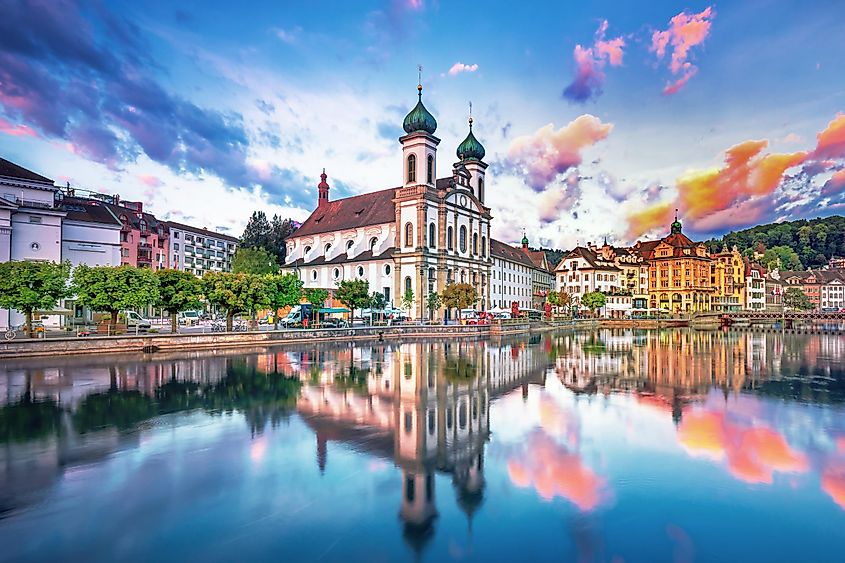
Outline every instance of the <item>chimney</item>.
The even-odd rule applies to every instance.
[[[324,167],[322,174],[320,175],[321,181],[318,185],[318,208],[328,203],[329,201],[329,193],[330,187],[327,182],[327,177]]]

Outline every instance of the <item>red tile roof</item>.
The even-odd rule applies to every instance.
[[[517,248],[495,239],[491,239],[490,244],[490,250],[493,257],[515,262],[528,267],[534,268],[535,265],[531,258],[524,253],[521,248]]]
[[[331,201],[315,209],[302,225],[293,233],[292,237],[297,237],[344,230],[360,227],[395,222],[395,208],[392,201],[397,187]]]

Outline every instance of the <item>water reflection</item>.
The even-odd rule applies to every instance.
[[[542,558],[658,560],[679,552],[743,558],[739,546],[721,552],[706,536],[725,532],[724,513],[746,518],[764,509],[775,526],[786,524],[808,537],[832,530],[790,520],[790,510],[825,515],[826,526],[845,526],[845,341],[824,335],[786,336],[768,333],[603,330],[488,341],[383,343],[267,349],[244,355],[236,352],[154,355],[140,362],[121,358],[65,358],[59,361],[6,361],[0,368],[0,535],[33,533],[38,526],[66,527],[76,508],[67,500],[51,509],[75,471],[109,467],[120,452],[146,451],[145,442],[202,429],[209,461],[221,467],[198,472],[197,479],[213,490],[237,478],[288,506],[301,487],[312,495],[299,526],[286,519],[291,534],[281,546],[278,530],[250,538],[253,549],[274,546],[294,558],[319,558],[323,552],[311,529],[335,510],[356,512],[384,534],[398,521],[403,552],[386,544],[373,551],[349,538],[341,545],[350,558],[392,559],[426,555],[434,559],[523,557],[523,551],[506,537],[510,526],[529,526],[551,532],[535,546]],[[173,445],[157,450],[156,462],[180,471],[200,468]],[[252,518],[254,513],[241,507],[239,488],[218,507],[229,519]],[[229,545],[226,532],[190,512],[188,523]],[[619,529],[620,517],[654,539],[647,547]],[[390,510],[364,492],[368,483],[386,488]],[[806,552],[774,540],[767,546],[776,557]],[[19,553],[38,559],[55,553],[35,542]],[[228,421],[239,423],[241,433],[225,439],[214,434]],[[244,445],[248,467],[232,464],[229,451]],[[116,519],[137,519],[130,507],[116,507]],[[235,535],[231,555],[247,556]],[[336,497],[344,488],[358,495],[353,499]],[[816,549],[810,559],[824,560],[828,552]],[[335,466],[350,476],[336,481]],[[124,495],[133,485],[125,482],[117,492]],[[776,508],[767,498],[785,499]],[[559,535],[561,517],[567,534]]]

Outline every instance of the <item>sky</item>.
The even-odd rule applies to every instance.
[[[401,123],[416,101],[418,65],[422,65],[423,102],[438,120],[438,177],[450,176],[456,148],[466,135],[471,101],[474,129],[488,156],[486,204],[492,208],[494,237],[515,243],[525,230],[534,245],[561,248],[603,240],[623,244],[665,235],[677,209],[687,235],[700,239],[767,222],[845,213],[845,4],[840,1],[622,2],[532,3],[530,9],[510,1],[450,2],[429,0],[258,2],[120,2],[68,0],[0,0],[0,155],[66,185],[140,201],[159,217],[238,235],[254,209],[303,221],[315,206],[320,172],[326,168],[332,199],[400,185],[402,176]]]

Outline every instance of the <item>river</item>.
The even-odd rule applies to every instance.
[[[127,357],[74,357],[0,361],[0,561],[346,561],[449,560],[472,561],[841,561],[845,535],[845,338],[827,335],[678,331],[596,330],[485,340],[337,344]]]

